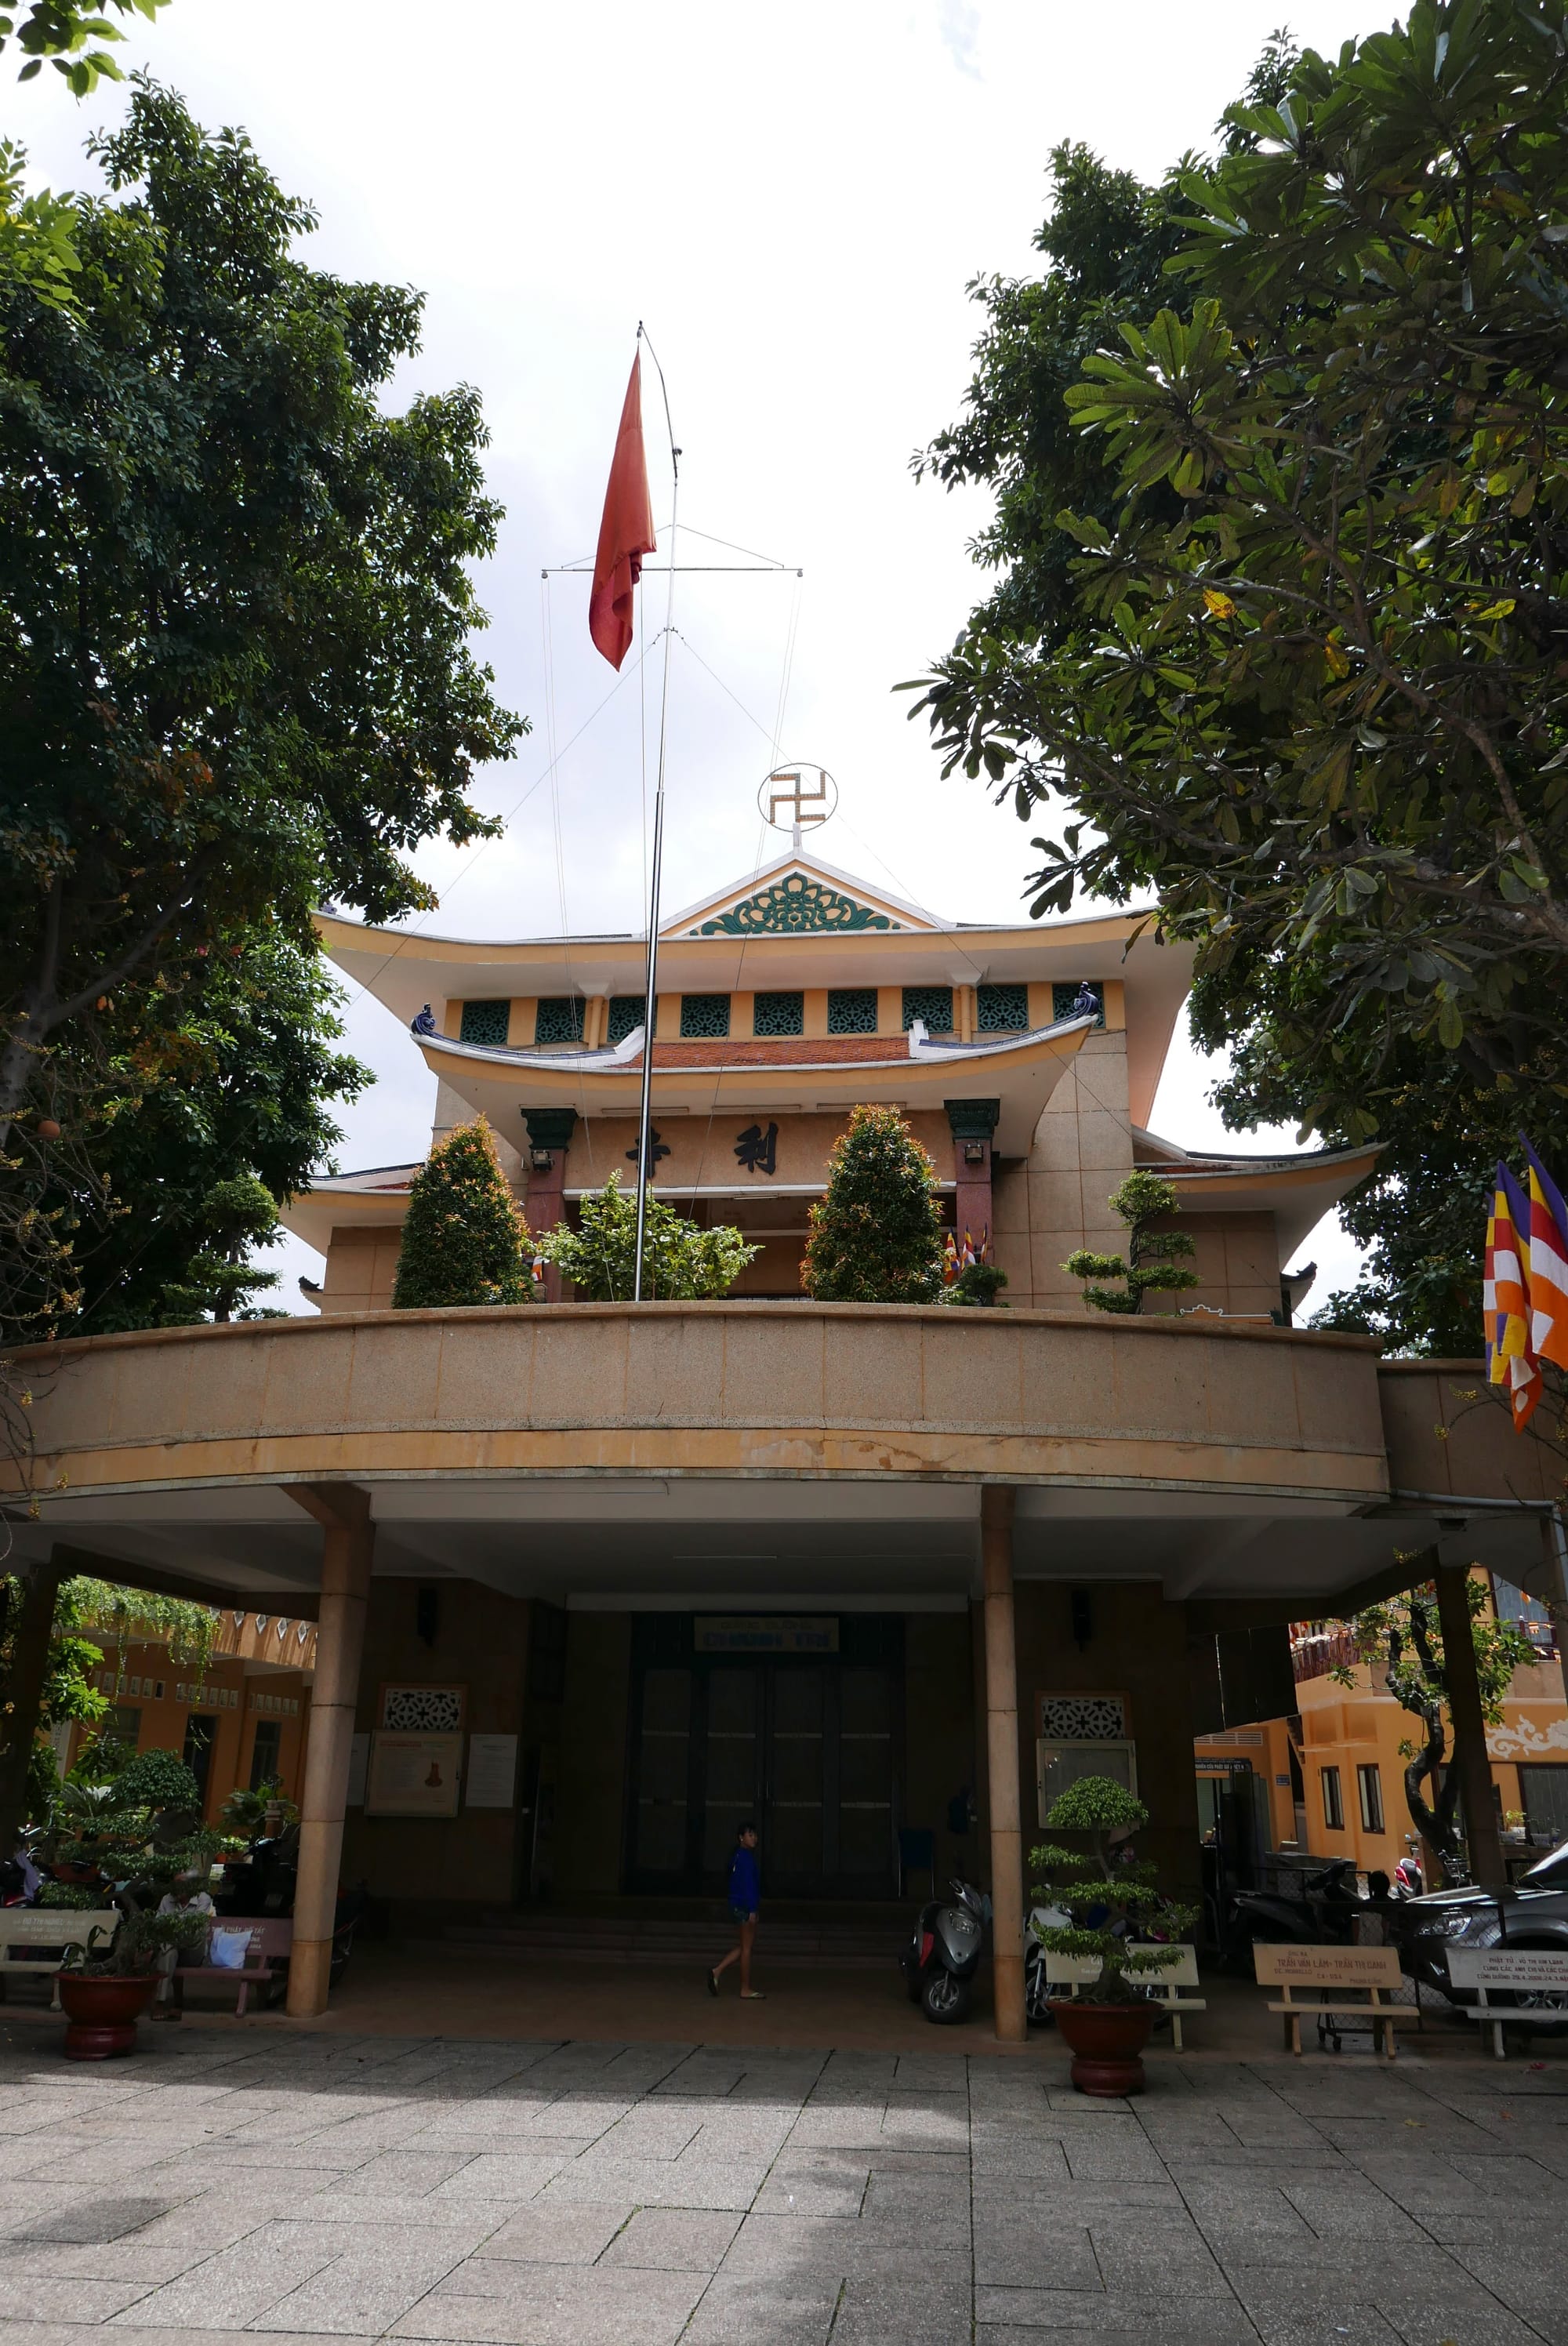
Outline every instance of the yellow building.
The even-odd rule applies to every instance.
[[[1360,1660],[1346,1629],[1320,1623],[1300,1623],[1291,1632],[1298,1708],[1291,1715],[1199,1737],[1195,1746],[1201,1795],[1207,1780],[1211,1818],[1217,1791],[1236,1772],[1251,1772],[1266,1789],[1269,1843],[1325,1858],[1349,1858],[1360,1871],[1391,1869],[1408,1852],[1414,1832],[1404,1790],[1405,1760],[1399,1747],[1420,1738],[1420,1724],[1386,1690],[1382,1668]],[[1547,1608],[1500,1578],[1491,1585],[1504,1617],[1525,1624],[1541,1658],[1513,1673],[1502,1720],[1487,1736],[1497,1812],[1511,1838],[1536,1851],[1568,1840],[1568,1713],[1563,1668]],[[1346,1687],[1331,1674],[1339,1666],[1351,1668],[1353,1682]]]

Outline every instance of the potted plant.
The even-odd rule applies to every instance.
[[[112,1934],[95,1928],[86,1946],[71,1949],[58,1975],[60,2000],[67,2020],[64,2048],[67,2058],[101,2059],[129,2053],[135,2045],[137,2020],[148,2008],[158,1983],[158,1958],[171,1947],[178,1953],[199,1953],[205,1945],[208,1916],[194,1911],[165,1914],[142,1912],[123,1919]]]
[[[1157,1970],[1166,1959],[1166,1945],[1134,1943],[1133,1932],[1156,1933],[1165,1943],[1179,1938],[1196,1920],[1196,1909],[1177,1905],[1160,1895],[1152,1865],[1136,1860],[1125,1837],[1147,1822],[1147,1810],[1123,1785],[1107,1777],[1086,1777],[1069,1786],[1054,1802],[1044,1822],[1052,1831],[1084,1835],[1091,1846],[1083,1853],[1052,1843],[1034,1849],[1031,1862],[1043,1876],[1033,1895],[1069,1912],[1070,1923],[1033,1926],[1040,1943],[1051,1953],[1099,1960],[1098,1975],[1085,1981],[1078,1997],[1053,1999],[1049,2007],[1074,2057],[1071,2074],[1075,2089],[1095,2096],[1123,2096],[1143,2090],[1145,2076],[1140,2055],[1153,2026],[1156,2008],[1138,1991],[1138,1974]]]

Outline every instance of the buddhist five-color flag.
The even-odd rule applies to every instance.
[[[657,549],[642,432],[639,349],[634,361],[617,434],[597,545],[589,607],[589,630],[596,647],[618,671],[633,639],[633,595],[640,576],[643,556]]]
[[[1511,1413],[1516,1432],[1524,1428],[1540,1397],[1542,1377],[1531,1340],[1527,1201],[1507,1167],[1499,1161],[1487,1230],[1483,1297],[1489,1382],[1508,1387]]]
[[[1568,1371],[1568,1204],[1526,1139],[1520,1135],[1529,1166],[1527,1195],[1503,1163],[1497,1165],[1492,1205],[1487,1226],[1483,1290],[1483,1307],[1489,1382],[1507,1387],[1514,1430],[1522,1431],[1539,1402],[1543,1388],[1542,1362]]]
[[[1536,1358],[1568,1370],[1568,1210],[1562,1194],[1525,1139],[1521,1135],[1529,1165],[1528,1275],[1531,1312],[1530,1349]]]

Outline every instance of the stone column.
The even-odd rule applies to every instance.
[[[298,1871],[287,2001],[290,2016],[312,2017],[326,2010],[351,1753],[355,1721],[374,1534],[368,1493],[350,1484],[290,1484],[287,1493],[323,1526],[321,1603],[310,1733],[301,1795]]]
[[[576,1111],[571,1108],[524,1109],[523,1114],[528,1138],[526,1156],[528,1174],[525,1210],[530,1230],[538,1236],[553,1229],[565,1219],[565,1159],[577,1119]],[[554,1264],[545,1268],[544,1282],[545,1300],[553,1303],[561,1301],[562,1277]]]
[[[1471,1871],[1475,1882],[1489,1891],[1503,1888],[1506,1879],[1478,1678],[1467,1594],[1469,1567],[1438,1563],[1435,1574],[1453,1746],[1451,1764],[1458,1770]]]
[[[1023,1872],[1013,1556],[1015,1492],[1009,1486],[987,1484],[982,1489],[982,1539],[987,1721],[986,1739],[992,1872],[994,2029],[998,2040],[1022,2043],[1026,2037],[1023,1938]]]
[[[956,1188],[955,1209],[956,1242],[962,1250],[966,1229],[971,1233],[978,1255],[984,1237],[989,1239],[993,1260],[994,1255],[994,1229],[993,1198],[993,1137],[1000,1115],[999,1099],[949,1099],[944,1102],[952,1138]]]
[[[0,1733],[6,1739],[0,1749],[0,1858],[8,1859],[21,1827],[26,1821],[28,1764],[38,1725],[61,1569],[53,1563],[40,1566],[20,1582],[19,1610],[15,1623],[4,1625],[13,1632],[12,1664],[5,1690],[9,1705],[8,1716],[0,1713]]]

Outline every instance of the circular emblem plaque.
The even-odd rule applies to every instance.
[[[796,832],[825,823],[836,810],[839,796],[836,782],[825,768],[810,760],[789,760],[770,770],[761,785],[758,796],[759,810],[767,824],[777,830]]]

